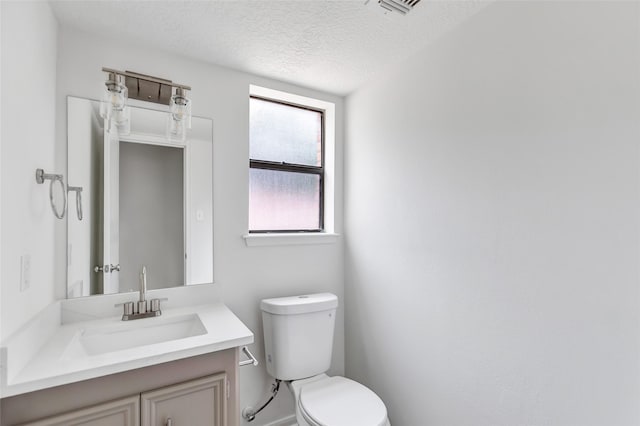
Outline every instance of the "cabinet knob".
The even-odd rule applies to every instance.
[[[166,425],[167,426],[173,426],[173,423],[171,418],[167,418]]]

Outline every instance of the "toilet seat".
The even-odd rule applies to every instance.
[[[375,393],[361,384],[346,378],[338,376],[334,376],[312,382],[304,385],[301,390],[298,405],[303,416],[309,423],[315,426],[383,426],[387,424],[387,414],[385,405]]]

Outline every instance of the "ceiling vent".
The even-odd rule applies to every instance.
[[[421,0],[366,0],[365,5],[375,8],[377,11],[386,15],[389,14],[394,14],[405,15],[411,11]]]

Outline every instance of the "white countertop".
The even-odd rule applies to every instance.
[[[42,389],[176,360],[241,346],[253,343],[253,333],[223,304],[219,302],[196,306],[186,306],[167,309],[163,309],[161,317],[128,321],[128,326],[141,326],[150,325],[155,320],[169,321],[188,315],[197,314],[206,331],[198,335],[122,349],[110,352],[92,355],[69,350],[73,342],[84,330],[117,327],[122,324],[121,315],[62,324],[50,328],[51,332],[47,339],[38,345],[30,341],[25,345],[26,338],[15,338],[19,343],[0,348],[2,361],[1,397],[7,397]],[[50,311],[55,312],[58,308],[52,307]],[[23,355],[29,359],[20,359]]]

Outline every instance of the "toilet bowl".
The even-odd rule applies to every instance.
[[[298,426],[390,426],[385,405],[379,397],[371,390],[359,383],[341,376],[335,376],[331,377],[323,374],[310,378],[286,383],[295,397],[296,415]]]
[[[267,299],[261,301],[267,372],[276,379],[285,382],[295,397],[296,417],[299,426],[390,426],[386,408],[383,402],[374,392],[358,382],[339,376],[329,376],[324,373],[329,369],[331,361],[335,319],[338,303],[337,296],[330,293],[315,294]]]

